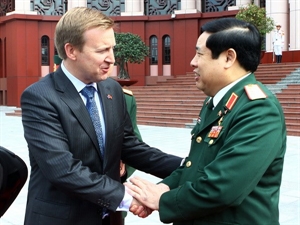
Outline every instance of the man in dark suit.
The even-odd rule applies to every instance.
[[[277,99],[266,87],[256,80],[254,74],[260,61],[261,39],[259,32],[253,25],[231,18],[224,18],[211,21],[202,26],[202,32],[196,44],[196,53],[191,62],[195,75],[196,86],[208,96],[201,110],[197,123],[191,133],[191,148],[183,166],[179,168],[157,185],[140,178],[130,179],[136,186],[125,184],[133,190],[133,196],[152,209],[159,211],[160,220],[165,223],[172,223],[176,225],[193,225],[197,224],[214,225],[228,224],[253,225],[279,225],[279,195],[286,144],[286,129],[283,111]],[[138,215],[138,207],[133,206],[131,210]]]
[[[159,177],[165,177],[180,165],[181,158],[166,154],[139,141],[134,134],[127,110],[122,88],[115,80],[108,78],[115,62],[113,51],[115,44],[113,21],[99,11],[83,7],[70,9],[59,21],[55,30],[55,44],[59,55],[63,60],[59,68],[25,90],[21,98],[22,116],[25,138],[28,144],[31,169],[24,225],[109,225],[119,225],[122,219],[121,211],[126,211],[131,205],[140,204],[128,194],[125,187],[120,181],[120,160],[133,167]],[[94,96],[89,96],[85,93],[94,89]],[[144,209],[145,215],[150,212]]]

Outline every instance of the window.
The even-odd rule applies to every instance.
[[[158,63],[158,54],[157,41],[157,37],[155,36],[151,36],[150,39],[150,65],[157,65]]]
[[[171,40],[170,42],[170,37],[167,35],[163,37],[163,64],[170,64],[171,62],[170,44]]]
[[[49,67],[49,37],[45,36],[42,36],[41,43],[41,64],[44,65],[48,65]]]
[[[265,0],[260,0],[260,4],[259,2],[261,8],[265,8],[266,2]]]

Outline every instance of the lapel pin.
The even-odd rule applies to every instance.
[[[113,98],[112,95],[108,94],[107,97],[108,99],[112,99]]]

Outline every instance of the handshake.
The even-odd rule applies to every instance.
[[[137,215],[142,218],[146,218],[148,216],[155,210],[159,210],[159,200],[162,194],[170,190],[170,188],[166,185],[162,183],[156,184],[150,182],[146,180],[139,177],[133,177],[128,180],[132,183],[125,182],[127,183],[124,183],[126,190],[132,197],[133,195],[133,200],[129,209],[129,211],[133,213],[135,215]]]

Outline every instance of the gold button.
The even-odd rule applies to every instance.
[[[188,161],[187,163],[186,161],[186,167],[190,167],[192,163],[190,162],[192,161]]]
[[[214,143],[213,139],[212,141],[211,139],[209,142],[210,145]]]
[[[202,141],[202,136],[201,138],[200,136],[196,138],[196,142],[199,143]]]

